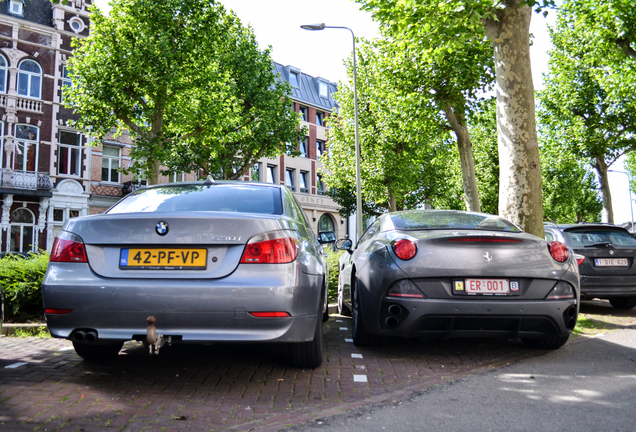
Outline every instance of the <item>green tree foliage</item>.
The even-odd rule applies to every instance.
[[[75,53],[68,63],[74,86],[65,103],[81,116],[74,126],[93,136],[103,137],[114,129],[119,133],[128,130],[134,139],[135,146],[132,156],[137,162],[136,168],[147,170],[151,184],[156,182],[161,164],[168,167],[167,172],[198,171],[225,179],[239,179],[258,159],[295,151],[295,145],[284,143],[297,143],[300,135],[298,117],[291,108],[289,85],[278,80],[268,50],[260,50],[251,29],[243,26],[237,17],[217,3],[203,0],[112,0],[109,17],[93,8],[91,33],[88,38],[74,40]]]
[[[592,25],[602,25],[599,21],[588,19],[587,14],[596,15],[596,9],[583,9],[580,4],[604,6],[614,1],[565,1],[560,10],[556,27],[551,33],[554,48],[551,52],[549,71],[546,77],[546,89],[540,93],[542,133],[552,149],[558,144],[577,157],[592,166],[597,171],[603,206],[602,215],[603,222],[613,222],[612,201],[608,181],[607,171],[620,157],[636,148],[636,95],[628,90],[635,84],[629,80],[630,74],[623,74],[623,67],[630,64],[633,69],[636,65],[635,60],[625,54],[619,43],[603,39],[604,29]],[[614,60],[607,62],[605,57],[612,57],[609,52],[613,52]]]
[[[441,195],[447,187],[444,180],[447,172],[446,159],[449,152],[450,136],[421,115],[427,108],[427,98],[418,92],[402,92],[396,85],[393,72],[393,62],[379,50],[377,44],[365,42],[360,45],[358,52],[357,78],[363,207],[365,212],[373,214],[416,207],[437,195]],[[325,181],[330,188],[330,194],[342,207],[341,214],[346,215],[355,212],[355,152],[353,112],[354,108],[352,88],[341,83],[335,97],[339,104],[338,116],[331,116],[328,155],[321,160],[325,166]],[[349,63],[349,76],[352,77],[352,69]]]
[[[49,260],[49,255],[46,251],[36,254],[30,254],[26,258],[18,255],[8,255],[0,259],[0,287],[5,295],[5,320],[15,320],[21,323],[29,319],[39,318],[43,315],[42,294],[42,284]]]
[[[421,55],[439,64],[455,55],[454,61],[468,73],[473,70],[474,58],[470,57],[466,46],[481,46],[486,36],[493,45],[493,54],[498,91],[498,147],[500,163],[500,183],[503,193],[499,194],[499,214],[509,218],[534,234],[543,236],[543,215],[541,203],[541,186],[540,165],[535,121],[534,100],[529,53],[529,25],[533,6],[537,10],[553,4],[553,0],[455,0],[451,1],[423,0],[356,0],[396,37],[400,36],[406,44],[416,45],[431,41]]]

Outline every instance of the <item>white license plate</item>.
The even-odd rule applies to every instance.
[[[506,294],[510,293],[509,281],[506,279],[465,279],[466,287],[466,293],[471,294]]]
[[[621,267],[627,267],[628,265],[628,260],[625,258],[597,259],[599,258],[595,259],[595,265],[598,267],[612,266]]]

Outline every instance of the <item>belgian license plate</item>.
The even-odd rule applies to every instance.
[[[119,268],[124,269],[149,269],[154,270],[158,269],[173,270],[177,270],[186,269],[190,270],[205,269],[207,261],[207,249],[145,248],[134,248],[129,249],[121,249]]]
[[[465,284],[466,294],[510,294],[510,282],[506,279],[466,279]]]
[[[595,266],[600,267],[608,267],[612,266],[619,267],[627,267],[628,265],[628,260],[625,258],[616,258],[602,259],[596,258],[595,261]]]

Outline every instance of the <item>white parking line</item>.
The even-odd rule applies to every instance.
[[[368,382],[367,379],[367,375],[354,375],[353,378],[354,378],[354,382],[364,382],[364,383]]]
[[[353,339],[345,338],[345,342],[352,343],[353,343]]]
[[[17,363],[16,363],[5,366],[5,368],[7,368],[11,369],[20,367],[29,364],[26,362],[19,362]]]
[[[67,351],[75,349],[72,347],[62,347],[64,348],[60,348],[59,351]]]
[[[351,353],[351,357],[354,358],[363,358],[363,355],[358,353]]]
[[[339,322],[340,323],[344,321],[342,320],[338,320],[338,319],[334,322]]]
[[[346,327],[341,327],[339,328],[341,331],[345,331],[349,329]]]

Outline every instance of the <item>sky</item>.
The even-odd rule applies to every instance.
[[[343,61],[351,55],[353,41],[349,31],[337,29],[326,29],[322,31],[306,31],[299,27],[304,24],[324,23],[329,26],[338,26],[349,27],[357,37],[372,39],[379,36],[378,26],[372,19],[370,14],[359,10],[359,5],[351,0],[219,0],[226,8],[234,11],[244,24],[252,27],[259,45],[264,48],[271,46],[273,60],[284,65],[292,65],[309,75],[326,79],[333,82],[346,81],[347,77]],[[552,10],[545,19],[542,14],[533,14],[530,31],[534,37],[531,53],[533,80],[536,89],[543,89],[542,74],[547,72],[548,52],[551,46],[547,26],[554,23],[556,13]],[[615,222],[620,223],[630,220],[628,180],[625,174],[609,172],[609,180],[613,202]],[[108,10],[108,0],[95,0],[96,5],[104,11]],[[619,162],[610,169],[622,171],[622,164]]]

